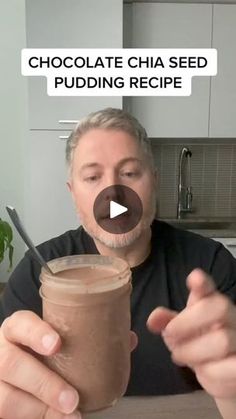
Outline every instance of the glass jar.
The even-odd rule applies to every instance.
[[[131,272],[127,263],[123,260],[118,258],[98,255],[78,255],[63,257],[50,261],[49,266],[55,275],[50,275],[43,267],[40,277],[41,283],[40,294],[42,298],[43,310],[43,319],[51,325],[61,336],[62,344],[59,351],[54,355],[44,358],[47,365],[78,390],[80,397],[79,409],[83,412],[94,411],[111,406],[125,393],[128,383],[130,372],[130,312]]]

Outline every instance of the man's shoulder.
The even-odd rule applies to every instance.
[[[52,238],[38,245],[37,247],[39,251],[44,257],[47,260],[58,257],[76,254],[85,253],[85,248],[84,239],[85,233],[81,225],[80,227],[74,230],[69,230],[58,236]]]
[[[154,220],[152,227],[152,232],[154,240],[161,240],[167,247],[176,248],[181,247],[182,249],[185,248],[188,250],[198,249],[198,250],[202,249],[212,251],[218,251],[216,250],[223,246],[218,242],[209,237],[205,237],[201,235],[194,232],[188,230],[184,230],[173,226],[165,221],[159,220]]]

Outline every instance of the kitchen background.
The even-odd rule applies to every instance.
[[[234,139],[230,140],[221,139],[220,141],[211,139],[210,143],[206,140],[197,144],[197,141],[186,140],[181,144],[177,144],[171,139],[165,139],[164,143],[154,144],[160,141],[155,141],[152,147],[159,176],[158,199],[158,215],[163,218],[176,218],[177,214],[178,190],[178,175],[179,155],[183,146],[187,146],[192,151],[191,164],[191,182],[193,198],[193,212],[188,214],[188,218],[194,219],[205,218],[210,219],[224,217],[236,217],[236,144]]]
[[[135,115],[146,128],[151,141],[159,171],[159,184],[158,215],[163,218],[176,218],[179,152],[183,146],[188,146],[192,152],[191,163],[191,184],[193,188],[193,212],[184,216],[191,219],[209,218],[213,220],[220,217],[232,221],[236,218],[236,121],[235,113],[236,91],[235,71],[236,67],[236,1],[194,2],[145,1],[101,0],[50,0],[19,0],[2,0],[0,19],[0,65],[1,125],[0,178],[0,217],[9,220],[5,208],[6,204],[15,205],[36,244],[79,225],[65,184],[66,170],[64,163],[65,138],[73,127],[68,121],[77,120],[89,112],[108,106],[123,107]],[[175,48],[218,48],[218,74],[214,77],[197,77],[192,80],[192,96],[183,98],[143,97],[128,98],[116,97],[48,97],[46,91],[46,80],[42,77],[22,77],[20,67],[20,51],[24,47],[47,48],[53,47],[70,48],[120,48],[124,47]],[[25,251],[24,245],[14,230],[15,266]],[[235,251],[236,229],[227,233],[232,246],[230,250]],[[7,281],[6,262],[0,265],[0,281]],[[226,240],[225,232],[218,230],[213,236]]]

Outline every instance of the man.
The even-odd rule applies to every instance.
[[[178,230],[163,222],[154,220],[157,180],[150,148],[145,131],[132,116],[118,109],[107,109],[90,115],[78,125],[68,141],[66,153],[69,172],[68,184],[83,227],[66,233],[39,246],[40,251],[46,260],[70,254],[95,253],[118,256],[127,260],[132,270],[132,284],[131,309],[132,329],[138,336],[138,344],[132,355],[132,370],[127,395],[150,394],[172,394],[188,392],[202,387],[214,397],[224,418],[236,418],[236,309],[233,303],[236,299],[236,261],[221,244],[186,231]],[[70,415],[78,405],[78,395],[63,380],[41,363],[37,354],[50,355],[60,348],[60,338],[52,328],[41,319],[41,301],[38,294],[40,267],[28,251],[9,280],[2,302],[2,320],[7,317],[0,330],[0,417],[4,419],[9,417],[29,419],[34,417],[61,418],[63,412],[68,418],[79,417]],[[127,186],[137,193],[142,202],[143,213],[138,224],[129,231],[114,234],[102,228],[95,218],[93,211],[94,202],[99,193],[111,186],[106,200],[115,199],[115,185]],[[137,344],[133,335],[131,348]],[[113,220],[106,220],[111,226]],[[101,217],[109,217],[104,213]]]

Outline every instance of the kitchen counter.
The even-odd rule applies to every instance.
[[[188,230],[201,235],[205,237],[216,238],[236,238],[236,229],[218,229],[214,230],[208,229],[192,229]]]
[[[206,237],[219,238],[236,238],[236,217],[213,217],[209,218],[205,217],[206,218],[188,218],[178,219],[170,218],[160,219],[172,225],[177,228],[191,231]]]
[[[114,407],[98,412],[82,415],[86,419],[165,419],[222,419],[222,418],[217,409],[214,401],[210,396],[203,391],[198,391],[188,394],[169,396],[155,396],[123,397]]]

